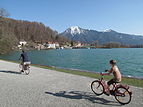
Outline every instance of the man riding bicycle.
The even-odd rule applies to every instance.
[[[25,72],[23,70],[27,70],[27,65],[28,67],[31,62],[29,61],[27,53],[23,50],[22,51],[22,52],[20,56],[19,60],[22,60],[21,64],[23,67],[24,68],[20,71],[23,72]]]

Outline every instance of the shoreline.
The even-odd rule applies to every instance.
[[[77,70],[65,69],[52,66],[48,66],[37,64],[31,64],[31,66],[41,68],[52,70],[59,71],[57,72],[62,72],[71,74],[76,75],[87,77],[94,78],[92,79],[97,79],[101,78],[101,77],[100,73],[91,72],[87,71],[82,71],[84,70],[81,71]],[[143,79],[131,77],[127,77],[123,76],[122,81],[123,84],[127,84],[133,86],[143,88]],[[106,76],[104,76],[104,79],[107,81],[111,79],[113,77],[110,75]],[[19,64],[18,63],[17,61],[13,61],[0,59],[1,60],[9,62],[15,63]]]
[[[94,72],[87,70],[83,70],[71,68],[58,67],[54,66],[47,65],[35,64],[31,64],[29,65],[43,67],[47,67],[55,69],[59,69],[68,70],[80,72],[83,72],[95,74],[101,74],[98,72]],[[125,76],[127,75],[122,75],[123,78],[127,78],[136,79],[143,80],[143,77],[138,77],[129,75]],[[10,62],[19,63],[18,61],[14,61],[10,60],[0,59],[1,60]]]
[[[53,66],[47,66],[50,67],[57,68],[66,70],[70,70],[84,72],[97,74],[101,74],[99,72],[95,72],[86,70],[82,70],[78,69],[70,68],[59,67]],[[129,75],[125,76],[127,75],[122,75],[122,77],[136,79],[143,80],[143,77],[138,77]],[[35,65],[45,66],[47,65],[43,65],[37,64]]]

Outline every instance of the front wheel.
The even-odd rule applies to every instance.
[[[102,95],[104,91],[104,88],[102,84],[97,80],[96,80],[92,82],[91,85],[91,90],[97,95]]]
[[[131,93],[128,91],[129,90],[124,87],[118,87],[115,91],[115,99],[121,104],[126,104],[130,103],[131,99]]]
[[[20,63],[19,65],[19,71],[21,72],[23,69],[23,67]]]

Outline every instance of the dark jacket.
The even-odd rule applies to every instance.
[[[29,62],[28,56],[26,52],[23,52],[20,57],[21,59],[22,57],[22,62]]]

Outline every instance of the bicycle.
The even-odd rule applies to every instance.
[[[91,84],[91,89],[96,95],[100,95],[104,94],[102,93],[107,94],[107,90],[106,92],[107,88],[108,90],[109,91],[111,92],[107,95],[111,95],[115,96],[115,98],[119,103],[125,105],[123,104],[127,104],[131,102],[132,94],[133,93],[129,90],[129,86],[121,84],[113,83],[112,86],[113,86],[111,90],[109,89],[108,88],[108,86],[103,77],[102,72],[101,74],[101,78],[98,80],[94,80]]]
[[[23,62],[25,63],[20,63],[19,65],[19,69],[22,74],[22,72],[25,73],[27,76],[30,72],[30,66],[29,66],[31,62]]]

